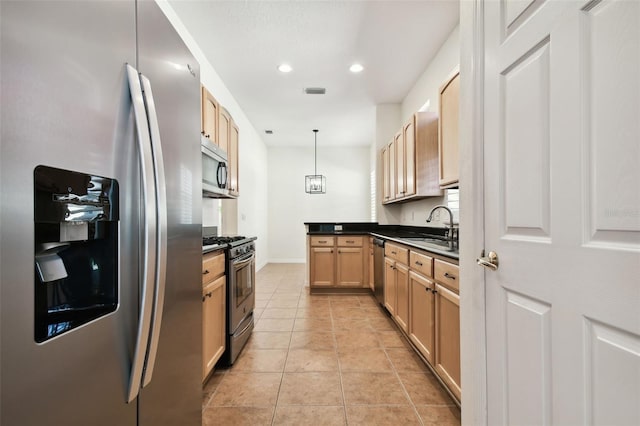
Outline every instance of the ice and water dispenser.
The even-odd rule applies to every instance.
[[[117,180],[43,166],[37,166],[34,172],[35,280],[35,341],[43,342],[116,310],[118,300],[118,248],[119,192]]]

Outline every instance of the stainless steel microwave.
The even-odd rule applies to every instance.
[[[202,137],[201,140],[203,196],[211,198],[229,198],[228,181],[228,169],[227,165],[228,161],[227,153],[209,140],[209,139]]]

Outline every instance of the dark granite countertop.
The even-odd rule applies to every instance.
[[[441,255],[453,259],[459,259],[459,254],[457,246],[454,251],[450,251],[447,244],[441,240],[446,234],[447,227],[425,227],[394,225],[381,225],[375,222],[305,222],[308,235],[341,235],[345,234],[356,235],[370,235]]]

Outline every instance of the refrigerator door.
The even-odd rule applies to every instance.
[[[200,134],[200,84],[198,64],[155,2],[138,2],[138,69],[150,82],[155,102],[163,152],[167,201],[167,257],[164,305],[155,361],[149,383],[141,390],[139,400],[139,421],[141,425],[201,425],[202,384],[201,380],[202,350],[201,261],[202,205]],[[148,360],[147,373],[150,365]]]
[[[135,143],[135,130],[124,63],[136,63],[135,2],[44,2],[2,2],[1,8],[1,90],[2,96],[0,162],[0,263],[1,425],[132,425],[136,423],[137,405],[125,403],[136,329],[138,308],[140,203],[139,155]],[[34,286],[37,279],[34,264],[34,169],[39,165],[117,179],[119,189],[118,260],[118,304],[115,311],[40,343],[34,340]]]

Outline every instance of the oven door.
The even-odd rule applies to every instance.
[[[230,275],[230,304],[229,308],[230,312],[230,322],[229,326],[230,334],[233,334],[237,329],[242,321],[253,312],[255,301],[255,253],[251,253],[235,259],[231,260]]]

